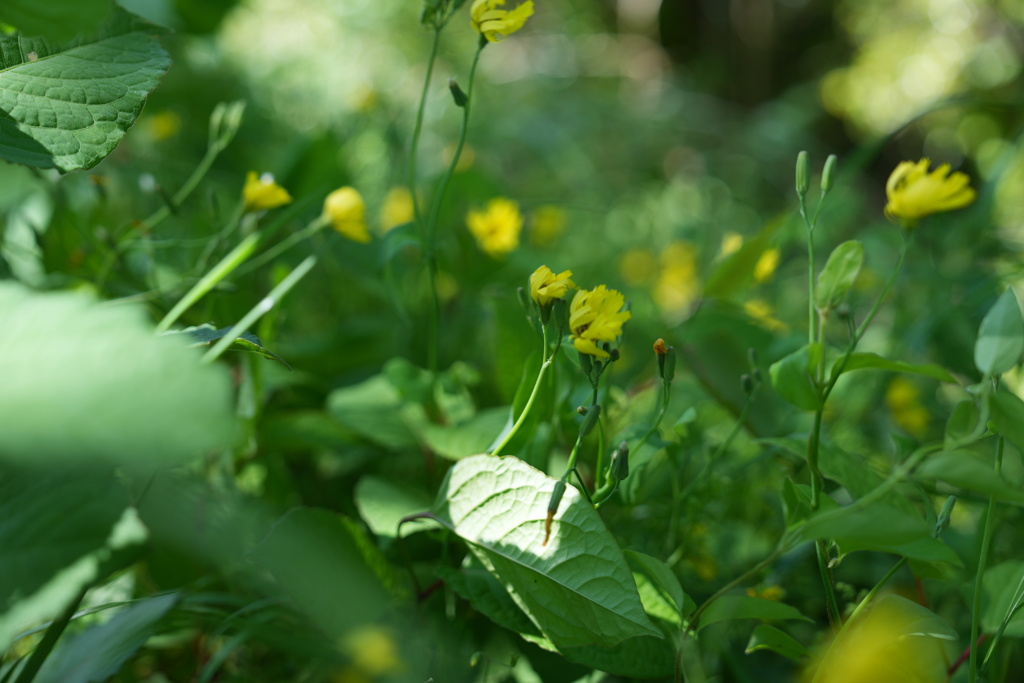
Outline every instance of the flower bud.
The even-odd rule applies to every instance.
[[[828,156],[824,166],[823,173],[821,179],[821,189],[823,195],[828,193],[831,189],[834,183],[835,170],[837,163],[837,156],[833,154]]]
[[[580,439],[585,438],[593,429],[597,424],[599,420],[601,412],[601,405],[595,404],[588,409],[583,422],[580,428]]]
[[[755,386],[754,381],[750,374],[744,373],[741,377],[741,385],[744,392],[746,394],[749,396],[753,391]]]
[[[628,459],[629,453],[628,442],[622,441],[612,454],[609,469],[609,478],[617,481],[621,481],[627,478],[629,473]]]
[[[806,151],[801,151],[798,155],[796,166],[796,191],[799,197],[805,196],[809,188],[809,182],[808,155]]]
[[[609,351],[610,357],[610,362],[617,362],[620,358],[620,354],[619,349],[616,348]]]
[[[464,108],[468,102],[468,97],[458,84],[454,78],[449,78],[448,85],[456,105],[461,108]]]
[[[546,546],[550,537],[551,525],[560,503],[566,489],[566,481],[564,478],[558,480],[555,485],[549,501],[545,523],[545,537],[542,545]]]
[[[591,355],[582,352],[578,352],[581,368],[585,374],[589,377],[592,375],[593,369],[593,360]]]
[[[586,416],[589,411],[588,410],[586,406],[580,406],[577,407],[576,411],[579,415],[584,416]]]
[[[949,526],[951,515],[957,499],[956,496],[949,496],[945,502],[938,516],[935,528],[935,536],[937,537]]]

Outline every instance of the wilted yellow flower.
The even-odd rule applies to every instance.
[[[755,281],[762,283],[768,281],[773,275],[779,263],[780,253],[777,248],[771,248],[764,251],[759,258],[754,267],[753,273]]]
[[[932,417],[920,401],[920,391],[916,384],[906,377],[898,375],[890,383],[886,389],[885,402],[895,423],[911,435],[919,438],[924,436]]]
[[[907,227],[912,227],[921,218],[930,214],[963,208],[975,200],[976,194],[969,184],[970,180],[966,174],[959,172],[950,173],[950,164],[945,164],[929,173],[930,160],[926,158],[916,162],[904,161],[899,164],[889,177],[886,187],[888,201],[884,210],[888,218],[902,220]]]
[[[467,225],[481,249],[486,253],[494,257],[502,256],[516,249],[519,243],[519,237],[523,224],[523,220],[516,202],[503,198],[493,198],[484,211],[471,210],[467,215]]]
[[[414,210],[412,193],[406,187],[395,187],[390,190],[385,197],[381,210],[381,232],[385,233],[398,226],[410,223],[414,220]]]
[[[546,205],[537,208],[533,213],[530,234],[530,242],[536,246],[545,246],[551,243],[561,235],[567,223],[565,211],[558,206]]]
[[[616,290],[607,289],[605,285],[600,285],[592,290],[578,290],[570,306],[570,319],[569,324],[572,334],[574,347],[581,352],[601,358],[609,358],[610,354],[598,346],[597,342],[612,342],[621,334],[622,326],[631,316],[630,312],[621,310],[625,303],[624,295]]]
[[[349,239],[357,242],[366,243],[370,242],[371,238],[365,222],[365,204],[359,192],[351,187],[345,186],[330,193],[325,200],[323,210],[323,216],[329,220],[333,229]]]
[[[532,299],[541,307],[551,303],[555,299],[562,298],[568,289],[576,286],[570,279],[572,272],[568,270],[556,274],[545,265],[541,265],[530,277],[530,290]]]
[[[533,14],[533,0],[527,0],[511,11],[496,8],[505,5],[505,0],[476,0],[471,7],[471,20],[474,28],[479,32],[490,42],[499,42],[522,27],[527,19]]]
[[[275,182],[273,176],[268,173],[258,176],[256,172],[250,171],[247,175],[243,191],[244,210],[248,212],[268,210],[290,203],[292,199],[289,193]]]

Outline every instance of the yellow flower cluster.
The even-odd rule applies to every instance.
[[[612,342],[621,334],[622,326],[631,316],[631,312],[622,310],[626,300],[621,292],[609,289],[603,284],[592,290],[579,290],[571,301],[569,326],[572,334],[574,347],[580,352],[600,358],[609,358],[610,354],[600,346],[599,342]]]
[[[523,225],[523,219],[517,203],[506,198],[493,198],[483,211],[471,210],[467,216],[467,225],[482,251],[493,257],[501,257],[514,250],[519,244],[519,238]]]
[[[573,272],[567,270],[557,274],[545,265],[541,265],[530,277],[530,290],[532,299],[541,307],[548,305],[556,299],[562,298],[570,287],[575,289],[575,285],[570,278]]]
[[[527,0],[511,11],[497,8],[505,5],[505,0],[475,0],[470,10],[472,25],[488,42],[499,42],[522,27],[526,21],[533,13],[533,0]]]
[[[929,173],[930,160],[926,158],[916,162],[904,161],[899,164],[889,177],[886,187],[888,201],[885,207],[885,213],[890,219],[902,221],[906,227],[913,227],[919,219],[931,214],[963,208],[973,202],[977,193],[969,186],[970,180],[966,174],[959,172],[950,173],[950,165],[944,164]]]

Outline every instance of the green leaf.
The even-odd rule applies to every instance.
[[[392,540],[397,537],[404,537],[415,532],[436,527],[436,523],[428,518],[406,523],[399,528],[399,523],[403,518],[429,509],[432,501],[429,495],[421,490],[400,482],[394,482],[370,475],[361,478],[355,487],[354,498],[360,515],[372,532],[384,541]]]
[[[772,364],[769,370],[773,387],[785,400],[802,409],[812,411],[817,409],[821,402],[819,390],[814,380],[814,370],[821,361],[821,345],[816,343],[803,347]]]
[[[0,394],[0,415],[4,416],[4,429],[0,431],[0,460],[50,464],[111,462],[140,467],[178,464],[230,443],[235,433],[230,380],[224,368],[200,365],[199,354],[180,339],[155,337],[142,309],[126,305],[103,306],[87,295],[70,293],[36,293],[13,283],[0,283],[0,313],[6,333],[0,337],[0,372],[5,388]]]
[[[884,504],[874,504],[863,509],[839,508],[822,511],[808,520],[799,530],[799,537],[805,541],[820,539],[834,539],[844,554],[861,550],[873,550],[894,553],[913,559],[929,562],[943,561],[959,565],[961,560],[950,547],[932,537],[933,530],[921,519],[897,508]]]
[[[111,153],[140,114],[146,98],[171,64],[167,53],[151,35],[161,30],[116,7],[108,21],[90,37],[55,42],[16,34],[0,35],[0,157],[31,166],[67,171],[92,167]]]
[[[271,572],[288,595],[331,637],[337,637],[359,625],[376,619],[384,610],[387,598],[384,588],[364,559],[364,552],[356,527],[340,515],[327,510],[308,508],[295,508],[277,520],[265,539],[249,554],[251,559]]]
[[[1019,605],[1024,602],[1024,561],[1012,560],[993,566],[986,570],[983,581],[983,592],[981,622],[984,633],[992,634],[998,631],[1005,620],[1007,624],[1003,636],[1024,637],[1024,610]],[[1010,615],[1016,604],[1018,608]]]
[[[978,425],[980,414],[975,400],[965,400],[957,404],[947,420],[944,436],[944,444],[946,448],[959,443],[974,433]]]
[[[856,241],[848,241],[839,245],[832,251],[826,264],[818,277],[815,292],[815,302],[818,309],[824,311],[833,309],[842,304],[859,273],[863,264],[864,252],[862,244]]]
[[[5,649],[16,635],[25,628],[54,617],[80,596],[82,591],[135,560],[148,534],[133,509],[128,507],[128,496],[110,471],[82,470],[71,468],[36,469],[4,468],[0,475],[0,565],[4,568],[0,575],[0,649]]]
[[[559,652],[568,660],[612,675],[643,679],[664,679],[671,676],[675,668],[676,649],[672,640],[662,637],[642,636],[631,638],[615,646],[609,648],[594,646],[555,649],[547,639],[524,635],[525,639],[532,642],[545,649]]]
[[[966,451],[945,451],[932,456],[914,470],[914,477],[919,480],[926,481],[940,480],[963,489],[994,497],[1000,501],[1024,505],[1024,490],[1007,482],[994,471],[992,464]]]
[[[993,306],[982,321],[975,347],[975,364],[981,372],[987,375],[999,375],[1016,366],[1024,350],[1024,326],[1018,302],[1012,290],[1008,288]]]
[[[633,578],[618,546],[591,505],[569,486],[553,522],[549,542],[544,545],[546,512],[556,480],[512,457],[473,456],[453,465],[440,489],[432,514],[469,544],[475,555],[505,586],[520,607],[559,650],[590,645],[612,647],[625,640],[645,635],[660,636],[660,632],[645,614]]]
[[[646,613],[677,626],[681,624],[682,618],[693,612],[696,606],[693,600],[684,593],[677,577],[665,563],[649,555],[625,549],[624,556],[632,571]]]
[[[404,400],[388,378],[382,375],[377,375],[358,384],[333,391],[327,398],[328,412],[340,423],[357,434],[377,444],[394,449],[415,447],[418,441],[403,410]]]
[[[796,608],[780,602],[743,595],[724,595],[713,602],[705,611],[700,620],[698,631],[714,623],[732,620],[749,619],[778,620],[798,620],[811,621]]]
[[[523,636],[531,635],[540,638],[540,632],[515,602],[504,587],[471,553],[464,559],[463,566],[458,569],[442,566],[436,570],[437,575],[461,597],[469,601],[471,605],[497,624]]]
[[[942,367],[932,364],[915,364],[899,361],[894,361],[870,352],[858,352],[851,354],[846,364],[841,367],[843,373],[861,369],[874,369],[915,374],[932,378],[943,382],[956,383],[956,378]],[[841,358],[833,364],[831,373],[833,378],[840,370]]]
[[[192,343],[193,347],[209,346],[214,342],[222,338],[234,328],[230,326],[218,329],[209,323],[180,330],[165,333],[166,335],[185,334]],[[236,337],[229,348],[242,351],[256,353],[266,358],[278,361],[291,371],[291,366],[282,358],[266,349],[258,337],[250,332],[244,332]]]
[[[495,434],[500,433],[508,420],[508,407],[497,407],[482,411],[465,422],[454,426],[444,426],[427,423],[421,428],[427,445],[439,455],[452,460],[456,460],[472,455],[484,453],[492,443]]]
[[[759,624],[752,634],[745,651],[746,655],[762,649],[774,652],[796,662],[803,662],[809,655],[807,648],[791,636],[773,626],[766,624]]]
[[[112,8],[111,0],[49,0],[45,2],[36,2],[32,0],[5,0],[0,8],[0,21],[14,27],[25,36],[45,36],[54,40],[68,40],[80,33],[95,31],[109,14]]]
[[[1003,436],[1024,453],[1024,402],[1014,394],[1004,393],[987,395],[989,410],[989,421],[988,425],[994,432]]]
[[[178,600],[178,594],[165,594],[136,602],[124,608],[108,621],[60,642],[45,662],[35,679],[36,683],[87,683],[107,680],[120,671],[125,662],[141,648],[150,637],[158,633],[157,624]]]

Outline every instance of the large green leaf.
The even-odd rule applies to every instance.
[[[769,369],[772,385],[781,396],[794,405],[805,410],[815,410],[821,405],[821,395],[814,378],[815,369],[821,361],[822,349],[820,344],[815,343],[803,347],[772,364]]]
[[[127,660],[152,636],[158,634],[157,623],[168,612],[178,599],[178,594],[166,594],[136,602],[122,610],[107,622],[89,629],[59,644],[46,661],[35,679],[36,683],[87,683],[106,680],[118,672]]]
[[[1004,393],[987,395],[989,410],[989,426],[994,432],[1003,436],[1017,447],[1020,451],[1024,453],[1024,402],[1014,394]]]
[[[64,41],[16,34],[0,34],[0,157],[27,165],[64,171],[91,167],[110,154],[140,114],[146,98],[171,64],[167,53],[152,36],[162,30],[116,7],[106,23],[93,34]]]
[[[742,619],[785,620],[800,620],[811,621],[796,608],[780,602],[743,595],[725,595],[714,601],[705,611],[700,620],[699,628],[703,628],[717,622]]]
[[[183,462],[231,442],[236,422],[232,411],[230,379],[223,368],[199,365],[199,354],[181,339],[154,337],[141,308],[102,306],[86,295],[69,293],[39,294],[9,282],[0,286],[0,317],[4,322],[4,333],[0,338],[0,372],[4,389],[0,394],[0,415],[4,415],[4,429],[0,431],[0,459],[43,464],[112,462],[143,467]]]
[[[961,488],[994,497],[999,500],[1024,506],[1024,490],[1012,485],[995,472],[992,464],[966,451],[950,451],[939,453],[930,457],[914,471],[914,476],[918,479],[928,481],[940,480]]]
[[[1011,289],[1007,289],[986,315],[981,324],[975,347],[975,363],[979,370],[987,375],[996,375],[1004,373],[1016,365],[1024,352],[1024,323],[1016,297]]]
[[[113,571],[133,562],[148,534],[132,508],[127,508],[127,495],[111,472],[53,467],[53,471],[31,468],[4,468],[0,474],[0,593],[0,649],[4,649],[18,632],[29,626],[54,617],[80,596],[81,592]]]
[[[558,649],[597,645],[610,648],[630,638],[662,635],[643,610],[634,580],[618,546],[593,508],[571,486],[567,489],[553,523],[549,543],[544,544],[547,507],[556,481],[513,457],[473,456],[453,465],[440,489],[432,514],[467,542],[483,564],[500,579],[519,606]]]

